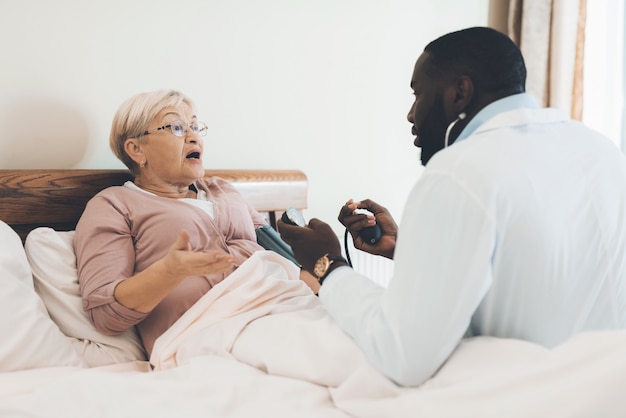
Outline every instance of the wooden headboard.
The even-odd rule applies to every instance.
[[[128,170],[78,169],[0,169],[0,220],[8,224],[19,234],[23,241],[28,233],[33,229],[40,226],[47,226],[57,230],[73,230],[88,200],[101,190],[109,186],[122,184],[133,177]],[[296,170],[206,170],[205,177],[218,176],[232,183],[256,210],[267,214],[268,221],[275,228],[276,219],[288,206],[304,210],[307,206],[307,178],[303,172]]]

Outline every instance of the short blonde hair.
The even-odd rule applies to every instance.
[[[125,150],[125,143],[128,138],[136,138],[143,142],[143,133],[148,129],[150,124],[164,108],[175,107],[183,103],[195,110],[195,105],[191,100],[179,91],[171,90],[159,90],[157,91],[136,94],[125,101],[119,108],[115,115],[112,123],[109,141],[111,149],[118,159],[127,166],[134,175],[137,175],[139,167],[129,156]]]

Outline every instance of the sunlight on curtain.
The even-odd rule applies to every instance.
[[[625,59],[624,27],[626,22],[624,4],[623,0],[593,0],[587,2],[587,16],[585,40],[585,52],[583,115],[582,121],[589,126],[605,134],[625,150],[626,146],[624,134],[624,100],[626,96]]]
[[[582,80],[583,60],[584,50],[578,47],[578,40],[583,40],[585,18],[586,0],[510,0],[508,15],[508,34],[519,46],[524,56],[528,72],[526,86],[527,91],[536,97],[543,106],[560,108],[576,119],[581,119],[581,98],[584,93],[579,84]]]

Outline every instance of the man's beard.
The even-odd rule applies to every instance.
[[[432,157],[439,151],[444,148],[445,130],[446,132],[447,124],[444,115],[442,100],[439,97],[434,103],[429,112],[426,116],[418,133],[420,140],[421,151],[420,158],[424,167]]]

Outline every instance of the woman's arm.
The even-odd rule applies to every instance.
[[[173,216],[160,217],[163,208],[155,208],[142,202],[129,208],[127,201],[123,198],[125,191],[115,190],[95,197],[89,202],[76,228],[75,247],[80,287],[83,299],[83,306],[95,327],[102,332],[113,334],[121,332],[142,321],[153,308],[187,277],[194,276],[223,277],[223,273],[234,269],[235,259],[217,245],[211,251],[191,251],[188,234],[179,230],[185,227],[173,221]],[[174,237],[175,244],[161,243],[162,237]],[[140,213],[145,206],[149,208],[145,213]],[[194,224],[188,223],[187,228]]]
[[[127,307],[140,312],[148,313],[188,276],[202,276],[231,271],[235,264],[235,257],[218,250],[203,252],[193,252],[189,243],[189,234],[184,230],[180,232],[178,238],[165,257],[154,263],[146,269],[122,281],[115,287],[114,296],[118,302]]]

